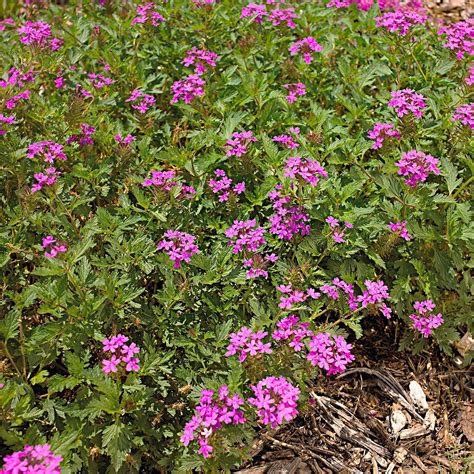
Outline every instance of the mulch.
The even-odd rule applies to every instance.
[[[429,352],[414,356],[409,352],[398,351],[394,335],[373,327],[367,329],[356,353],[356,362],[341,376],[333,378],[320,377],[310,392],[310,402],[305,412],[294,421],[278,430],[262,432],[252,448],[252,460],[243,465],[235,474],[382,473],[454,473],[458,474],[474,472],[474,431],[473,386],[474,372],[455,363],[455,359],[443,355],[433,348]]]

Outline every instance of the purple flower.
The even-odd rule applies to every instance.
[[[464,59],[464,55],[469,56],[474,55],[474,19],[467,19],[467,20],[444,26],[438,31],[438,35],[446,35],[447,42],[443,44],[443,48],[448,48],[456,53],[456,58],[460,60]]]
[[[250,220],[244,221],[235,220],[232,226],[225,231],[225,236],[232,240],[228,241],[228,246],[232,246],[234,255],[240,252],[257,252],[260,247],[266,244],[266,241],[264,236],[265,232],[264,228],[257,225],[255,218]]]
[[[27,21],[24,25],[17,29],[17,30],[20,35],[20,42],[23,44],[37,46],[43,49],[49,49],[52,51],[58,50],[63,44],[62,40],[52,37],[51,27],[47,22],[41,21],[35,22]]]
[[[132,102],[132,108],[133,108],[143,114],[151,107],[155,104],[156,100],[152,95],[146,94],[136,88],[125,102]]]
[[[467,104],[462,104],[456,108],[451,121],[459,120],[463,125],[468,126],[472,129],[474,129],[474,103]]]
[[[375,142],[372,147],[372,149],[378,149],[383,147],[384,140],[394,137],[400,140],[401,136],[400,133],[396,130],[392,124],[388,123],[383,123],[377,122],[372,130],[368,132],[368,137],[375,140]]]
[[[58,245],[52,245],[57,242],[50,234],[48,236],[42,239],[42,243],[41,245],[44,250],[48,249],[48,251],[45,251],[44,256],[48,258],[55,258],[58,254],[67,252],[67,247],[65,243]]]
[[[313,59],[312,52],[321,52],[322,48],[317,42],[314,38],[309,36],[301,40],[294,42],[289,48],[290,55],[294,56],[299,53],[303,53],[303,61],[307,64],[311,64]]]
[[[37,445],[33,446],[29,445],[25,445],[22,451],[18,451],[6,456],[3,460],[4,464],[3,469],[0,469],[1,474],[33,473],[42,474],[60,474],[61,470],[60,465],[63,459],[60,455],[57,456],[51,451],[49,443],[42,445]]]
[[[28,149],[27,158],[34,159],[38,154],[46,163],[54,163],[55,160],[66,160],[67,158],[63,151],[63,146],[58,143],[49,140],[35,143],[29,145]]]
[[[34,193],[40,190],[44,187],[53,185],[56,181],[60,174],[54,167],[50,167],[45,169],[45,173],[42,172],[34,174],[34,177],[37,182],[32,187],[30,192]]]
[[[205,95],[204,87],[205,82],[199,74],[191,74],[184,79],[180,80],[174,82],[171,87],[173,94],[171,105],[181,100],[188,104],[192,102],[196,97],[201,97]]]
[[[208,183],[213,193],[218,194],[220,202],[224,202],[228,200],[232,193],[233,196],[241,194],[245,191],[245,182],[241,182],[237,184],[232,187],[232,179],[229,178],[223,170],[219,169],[215,171],[215,175],[217,179],[210,179]]]
[[[397,11],[393,12],[386,12],[381,16],[375,18],[377,28],[378,27],[383,27],[392,33],[397,33],[401,36],[405,36],[412,27],[418,24],[424,24],[429,18],[425,15],[421,15],[411,11]]]
[[[309,348],[307,359],[313,365],[325,370],[327,375],[332,375],[344,372],[348,364],[355,360],[355,356],[351,354],[352,345],[347,343],[342,336],[333,336],[328,333],[319,333],[311,338],[308,344]]]
[[[164,238],[158,244],[158,250],[164,250],[169,256],[170,260],[174,262],[173,267],[176,268],[181,268],[181,261],[190,262],[191,256],[200,252],[195,242],[196,238],[190,234],[174,230],[169,230],[164,234]]]
[[[290,104],[296,102],[298,96],[302,96],[306,95],[306,88],[304,84],[300,83],[295,83],[291,84],[286,84],[281,87],[283,87],[288,90],[288,94],[286,97],[287,102]]]
[[[139,359],[134,356],[140,352],[139,347],[134,343],[127,345],[129,338],[121,334],[108,338],[102,339],[103,351],[112,354],[109,359],[103,359],[102,362],[103,367],[102,370],[105,374],[113,373],[117,373],[120,368],[124,368],[126,372],[139,371]]]
[[[393,232],[398,234],[399,235],[404,239],[407,241],[411,241],[412,235],[408,233],[407,229],[406,228],[407,221],[400,221],[402,222],[397,222],[395,223],[391,222],[388,224],[388,228]]]
[[[244,131],[240,132],[236,132],[232,134],[232,138],[228,140],[224,146],[226,150],[226,157],[235,156],[240,157],[247,153],[247,149],[248,145],[252,142],[256,142],[257,140],[253,135],[252,131]]]
[[[150,24],[153,26],[159,26],[163,22],[165,22],[165,18],[157,11],[156,6],[153,2],[149,2],[137,6],[137,15],[132,21],[132,25],[139,24]]]
[[[236,333],[232,333],[229,335],[230,343],[227,348],[226,357],[229,357],[238,353],[239,355],[239,362],[243,362],[248,356],[254,356],[258,354],[272,354],[271,343],[264,343],[263,340],[267,335],[269,333],[262,331],[252,332],[249,328],[243,327]]]
[[[440,172],[437,166],[439,164],[439,160],[430,155],[413,150],[402,154],[402,158],[394,164],[399,168],[398,174],[409,178],[405,180],[406,184],[415,188],[418,182],[424,182],[428,178],[430,171],[439,176]]]
[[[206,66],[215,67],[218,56],[217,54],[211,51],[205,50],[200,50],[194,47],[186,53],[186,58],[182,62],[185,66],[190,67],[192,64],[195,68],[195,74],[201,75],[207,70]]]
[[[424,301],[416,301],[414,305],[415,313],[410,315],[410,318],[413,322],[413,328],[421,332],[424,338],[426,338],[433,333],[433,329],[436,329],[445,322],[441,313],[435,314],[433,312],[436,307],[436,305],[429,299]]]
[[[249,404],[255,406],[261,423],[269,425],[274,429],[286,421],[290,421],[298,415],[297,404],[300,391],[298,387],[295,387],[283,377],[278,378],[271,376],[262,380],[256,385],[252,385],[251,388],[254,393],[254,397],[248,399]]]
[[[295,179],[299,178],[308,183],[312,186],[316,186],[322,177],[326,178],[328,175],[323,166],[316,160],[300,157],[302,156],[297,156],[293,157],[289,157],[286,162],[284,177]]]
[[[394,108],[400,118],[410,113],[412,113],[416,118],[421,118],[423,114],[423,110],[426,108],[425,97],[411,89],[404,89],[391,92],[392,99],[388,102],[388,106]]]

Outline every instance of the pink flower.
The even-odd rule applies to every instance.
[[[126,372],[139,371],[139,359],[133,356],[141,351],[134,342],[127,346],[129,338],[121,334],[117,334],[119,335],[113,336],[109,339],[106,338],[102,340],[103,347],[103,351],[111,353],[110,359],[106,359],[102,360],[103,367],[102,369],[104,373],[108,374],[112,372],[117,373],[119,368],[124,368]]]
[[[165,22],[165,18],[158,12],[155,4],[151,2],[146,3],[137,6],[137,15],[132,21],[132,25],[139,24],[150,24],[153,26],[159,26],[163,22]]]
[[[279,239],[286,240],[291,240],[293,236],[298,234],[305,235],[310,235],[310,225],[306,223],[310,220],[309,216],[301,206],[294,203],[294,197],[289,195],[285,196],[281,193],[281,186],[277,186],[273,191],[269,193],[269,197],[273,202],[272,208],[275,212],[270,218],[270,225],[271,223],[270,233],[277,235]]]
[[[303,55],[303,61],[307,64],[311,64],[313,59],[312,52],[321,52],[322,48],[313,37],[307,37],[303,39],[292,44],[289,48],[290,55],[294,56],[295,55],[301,52]]]
[[[474,54],[474,19],[467,19],[467,20],[444,26],[438,31],[438,35],[446,35],[447,42],[443,44],[443,47],[451,50],[456,53],[456,59],[462,60],[465,54],[468,57]]]
[[[14,124],[16,123],[15,118],[13,115],[6,116],[0,113],[0,135],[1,136],[6,134],[6,132],[2,127],[4,126],[2,124]]]
[[[29,145],[28,150],[27,157],[31,159],[35,158],[38,154],[46,163],[54,163],[55,160],[66,160],[67,158],[63,151],[63,146],[58,143],[48,140],[35,143]]]
[[[376,281],[365,280],[366,290],[362,294],[357,297],[357,301],[361,302],[361,307],[364,308],[369,305],[373,305],[382,312],[382,313],[387,319],[391,319],[391,311],[389,307],[383,301],[390,299],[388,288],[382,280]]]
[[[244,131],[240,132],[236,132],[232,134],[232,138],[228,140],[224,146],[226,150],[226,157],[235,156],[240,157],[247,153],[247,149],[248,145],[252,142],[256,142],[257,140],[253,135],[252,131]]]
[[[146,94],[136,88],[125,102],[133,102],[132,107],[138,111],[143,114],[151,107],[155,104],[156,100],[152,95]]]
[[[72,135],[66,140],[66,144],[70,144],[76,142],[78,142],[80,146],[93,145],[95,140],[91,137],[95,133],[96,129],[84,122],[81,126],[81,134]]]
[[[180,80],[174,82],[171,87],[173,94],[171,105],[181,100],[188,104],[192,102],[196,97],[201,97],[205,95],[204,87],[205,82],[199,74],[191,74],[184,79]]]
[[[410,318],[413,322],[413,328],[421,332],[424,338],[426,338],[433,333],[433,329],[436,329],[445,322],[441,313],[436,314],[432,313],[436,306],[430,299],[423,301],[416,301],[414,305],[415,313],[410,315]]]
[[[136,140],[136,137],[130,134],[124,137],[123,138],[121,134],[118,134],[114,136],[114,139],[120,144],[126,146],[130,145],[132,142]]]
[[[287,89],[289,93],[286,97],[286,99],[289,104],[294,103],[297,99],[298,96],[304,96],[306,93],[306,88],[304,84],[300,83],[296,83],[292,84],[286,84],[282,86]]]
[[[63,459],[61,456],[57,456],[51,451],[49,443],[42,445],[37,445],[33,446],[29,445],[25,445],[22,451],[18,451],[6,456],[3,460],[4,464],[3,469],[0,469],[1,474],[33,473],[42,474],[60,474],[61,470],[60,465]]]
[[[20,42],[26,45],[31,45],[40,47],[42,49],[49,49],[53,51],[59,50],[63,43],[62,39],[52,38],[51,27],[47,22],[41,21],[35,22],[27,21],[24,25],[17,29],[17,30],[20,35]]]
[[[463,125],[468,126],[472,129],[474,129],[474,103],[467,104],[462,104],[456,108],[451,121],[459,120]]]
[[[326,371],[327,375],[332,375],[344,372],[348,364],[354,361],[355,357],[351,353],[352,345],[347,343],[342,336],[332,336],[328,333],[319,333],[313,336],[308,345],[310,349],[307,356],[307,360],[313,365],[318,367]]]
[[[405,36],[412,27],[418,24],[425,24],[428,18],[426,15],[421,15],[411,11],[398,11],[394,12],[386,12],[381,16],[375,18],[377,28],[378,27],[384,27],[390,32],[397,33],[401,36]]]
[[[299,156],[289,157],[286,162],[284,177],[288,177],[294,179],[300,179],[307,182],[312,186],[316,186],[322,177],[326,178],[328,175],[323,166],[316,160],[306,158]]]
[[[280,24],[284,24],[291,29],[295,29],[296,25],[293,20],[301,17],[295,13],[295,8],[274,8],[270,13],[266,19],[274,26],[279,26]]]
[[[290,421],[298,415],[297,405],[300,389],[292,385],[283,377],[278,378],[271,376],[262,380],[256,385],[252,385],[251,388],[254,393],[254,397],[248,399],[249,404],[255,406],[261,423],[270,425],[273,430],[286,421]]]
[[[215,175],[217,179],[210,179],[208,183],[210,188],[214,193],[219,195],[219,201],[224,202],[228,200],[231,195],[237,195],[242,194],[245,190],[245,182],[241,182],[237,184],[232,187],[232,179],[228,178],[226,174],[223,170],[216,170]]]
[[[185,426],[183,434],[179,440],[187,447],[192,441],[196,440],[200,446],[198,453],[203,455],[206,459],[213,451],[213,447],[209,443],[214,433],[220,430],[226,425],[236,425],[245,423],[246,421],[244,414],[241,408],[244,404],[244,400],[236,394],[230,396],[227,386],[223,385],[218,389],[217,394],[212,390],[202,390],[199,404],[195,407],[196,413]]]
[[[259,24],[261,24],[266,16],[268,16],[267,9],[266,5],[262,5],[251,3],[246,6],[242,8],[241,14],[241,18],[254,17],[254,21]]]
[[[300,146],[298,142],[296,142],[292,136],[283,134],[283,135],[276,136],[272,138],[272,141],[283,144],[286,148],[290,149],[294,149],[299,147]]]
[[[236,254],[242,252],[257,252],[260,247],[266,244],[266,241],[264,236],[265,230],[261,227],[257,226],[256,219],[244,221],[235,220],[232,226],[225,231],[226,238],[232,239],[228,243],[228,245],[233,247],[233,253]]]
[[[388,123],[383,123],[377,122],[372,130],[368,132],[368,137],[375,140],[375,142],[372,147],[372,149],[378,149],[383,147],[384,140],[394,137],[400,140],[401,136],[400,133],[396,130],[392,124]]]
[[[269,333],[262,331],[252,332],[249,328],[243,327],[236,333],[231,333],[229,337],[230,343],[227,348],[226,357],[229,357],[238,353],[239,355],[239,362],[243,362],[248,356],[254,356],[258,354],[268,354],[272,353],[271,347],[271,343],[264,343],[263,340],[267,335]]]
[[[215,67],[218,56],[217,54],[211,51],[205,50],[200,50],[194,47],[186,53],[186,58],[181,63],[188,67],[194,64],[195,68],[195,73],[199,75],[203,74],[207,70],[206,66]]]
[[[42,243],[41,245],[43,249],[50,249],[44,253],[44,256],[48,258],[55,258],[58,254],[67,252],[67,247],[65,243],[58,245],[53,245],[57,241],[50,235],[42,239]]]
[[[471,67],[469,71],[469,76],[465,78],[465,80],[466,84],[471,85],[473,85],[474,83],[474,67]]]
[[[402,158],[394,164],[399,168],[398,174],[409,178],[405,180],[406,184],[415,188],[418,182],[424,182],[428,178],[430,171],[439,176],[440,172],[437,166],[439,162],[439,160],[430,155],[413,150],[402,154]]]
[[[50,167],[45,169],[45,173],[38,173],[34,174],[34,177],[37,182],[31,187],[31,192],[34,193],[40,190],[45,186],[49,186],[53,185],[56,181],[60,174],[54,167]]]
[[[423,114],[423,110],[426,108],[425,97],[411,89],[404,89],[397,91],[392,91],[391,95],[392,99],[388,102],[388,106],[394,108],[400,118],[407,114],[412,113],[416,118],[421,118]]]
[[[176,268],[181,268],[181,262],[189,262],[192,255],[199,253],[199,249],[195,243],[196,238],[190,234],[174,230],[169,230],[164,234],[164,238],[158,244],[158,250],[164,250],[169,256],[170,260],[174,262],[173,267]]]
[[[394,223],[390,222],[388,225],[388,227],[392,232],[396,233],[401,236],[401,237],[407,241],[411,241],[412,235],[408,233],[407,229],[406,228],[407,221],[403,221]]]

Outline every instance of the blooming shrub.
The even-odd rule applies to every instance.
[[[258,430],[289,422],[305,409],[308,389],[356,364],[366,331],[383,331],[396,347],[417,352],[437,347],[450,356],[453,342],[473,327],[472,232],[473,21],[436,25],[418,0],[336,0],[332,2],[179,0],[157,2],[118,0],[44,2],[3,2],[0,20],[2,67],[0,78],[0,264],[2,296],[0,303],[0,396],[3,473],[28,466],[31,472],[168,472],[179,471],[226,472],[241,465]]]

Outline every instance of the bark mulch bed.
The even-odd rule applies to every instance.
[[[473,371],[455,364],[454,360],[438,353],[413,356],[408,352],[397,351],[393,335],[378,336],[385,331],[368,329],[356,357],[356,362],[347,372],[336,378],[322,378],[314,384],[308,410],[292,423],[276,431],[262,433],[253,447],[253,460],[240,468],[238,474],[366,473],[474,473],[474,459],[472,450],[474,446]]]

